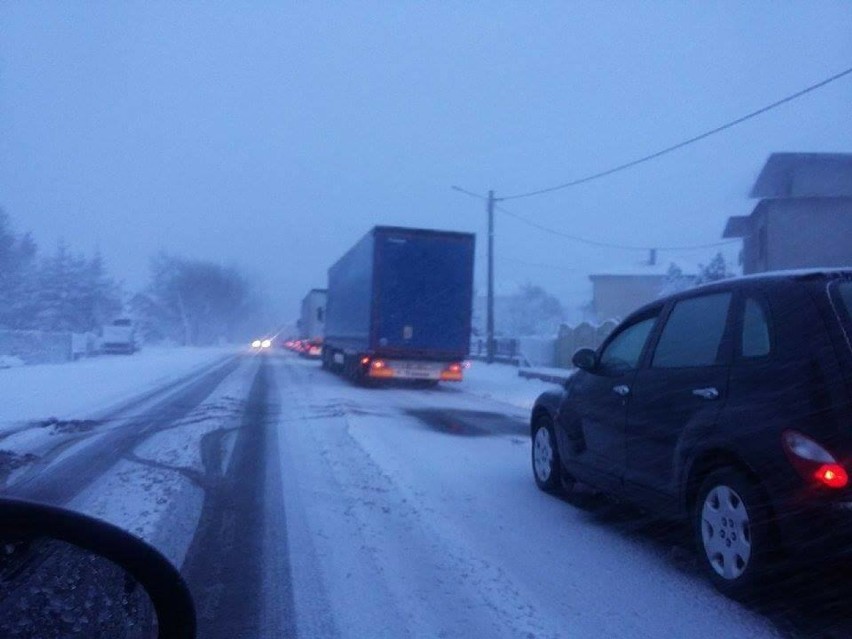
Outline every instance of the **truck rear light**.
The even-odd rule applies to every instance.
[[[444,381],[462,381],[462,363],[451,363],[440,373],[440,379]]]
[[[380,378],[391,378],[395,376],[393,369],[384,360],[376,359],[370,363],[369,372],[369,377]]]
[[[812,439],[795,430],[787,430],[782,433],[782,442],[783,448],[792,466],[803,479],[810,481],[816,480],[823,486],[836,489],[844,488],[848,483],[848,474],[829,451]]]

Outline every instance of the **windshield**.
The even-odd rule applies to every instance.
[[[572,2],[140,2],[0,1],[0,499],[24,499],[91,515],[138,536],[177,568],[195,602],[200,637],[720,637],[852,636],[852,570],[841,556],[852,538],[852,440],[836,366],[820,336],[829,298],[791,292],[790,270],[852,273],[852,2],[576,0]],[[23,605],[37,638],[40,600],[4,601],[5,593],[27,593],[14,570],[0,573],[0,628]],[[62,577],[36,546],[26,562],[42,584]],[[833,298],[852,336],[852,285],[843,279]],[[69,626],[86,636],[82,613],[63,604]]]

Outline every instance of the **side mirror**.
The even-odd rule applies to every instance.
[[[572,359],[572,362],[575,367],[582,370],[592,371],[596,368],[598,363],[596,352],[588,348],[582,348],[576,351]]]
[[[24,501],[0,499],[0,636],[5,638],[85,636],[95,638],[129,637],[138,638],[163,637],[193,639],[196,635],[196,617],[191,595],[178,570],[156,550],[129,533],[110,524],[64,509]]]

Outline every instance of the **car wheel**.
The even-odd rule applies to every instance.
[[[707,476],[700,488],[694,511],[694,529],[701,562],[716,588],[725,595],[741,601],[749,599],[758,593],[768,570],[773,552],[771,535],[769,531],[770,511],[760,488],[738,471],[727,468],[715,471]]]
[[[534,478],[537,485],[543,491],[554,494],[569,490],[573,485],[573,481],[563,472],[556,442],[555,432],[552,418],[547,414],[543,414],[535,418],[532,441],[532,466]]]

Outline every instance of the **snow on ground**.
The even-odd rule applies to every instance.
[[[564,637],[574,639],[606,637],[655,638],[665,636],[688,639],[712,636],[761,638],[778,636],[769,622],[722,596],[663,540],[618,524],[619,518],[597,514],[539,492],[531,478],[529,438],[521,435],[460,435],[431,428],[406,412],[412,409],[466,410],[494,414],[507,405],[456,392],[358,388],[298,360],[281,360],[275,364],[282,407],[278,436],[299,635],[313,636],[330,614],[339,637]],[[510,376],[511,370],[494,368],[469,378],[479,394],[526,404],[533,395],[528,382]]]
[[[464,370],[464,380],[456,385],[446,383],[447,388],[457,387],[465,392],[486,399],[491,399],[525,409],[531,409],[535,400],[542,392],[559,388],[558,384],[532,379],[525,379],[518,376],[518,368],[510,365],[495,363],[490,365],[480,361],[472,361],[469,369]]]
[[[201,455],[202,441],[206,435],[218,430],[231,433],[238,427],[258,362],[256,358],[244,360],[203,402],[184,418],[157,431],[134,449],[135,459],[120,459],[115,467],[70,503],[72,509],[103,519],[135,534],[159,549],[178,567],[182,564],[197,525],[204,499],[203,483],[211,480],[205,473]],[[228,463],[225,449],[224,467]],[[224,437],[220,444],[227,448]]]
[[[88,416],[93,412],[127,400],[150,389],[186,375],[234,351],[234,348],[146,348],[131,356],[104,356],[60,364],[50,364],[14,367],[0,370],[0,432],[19,422],[57,417],[62,419]]]

